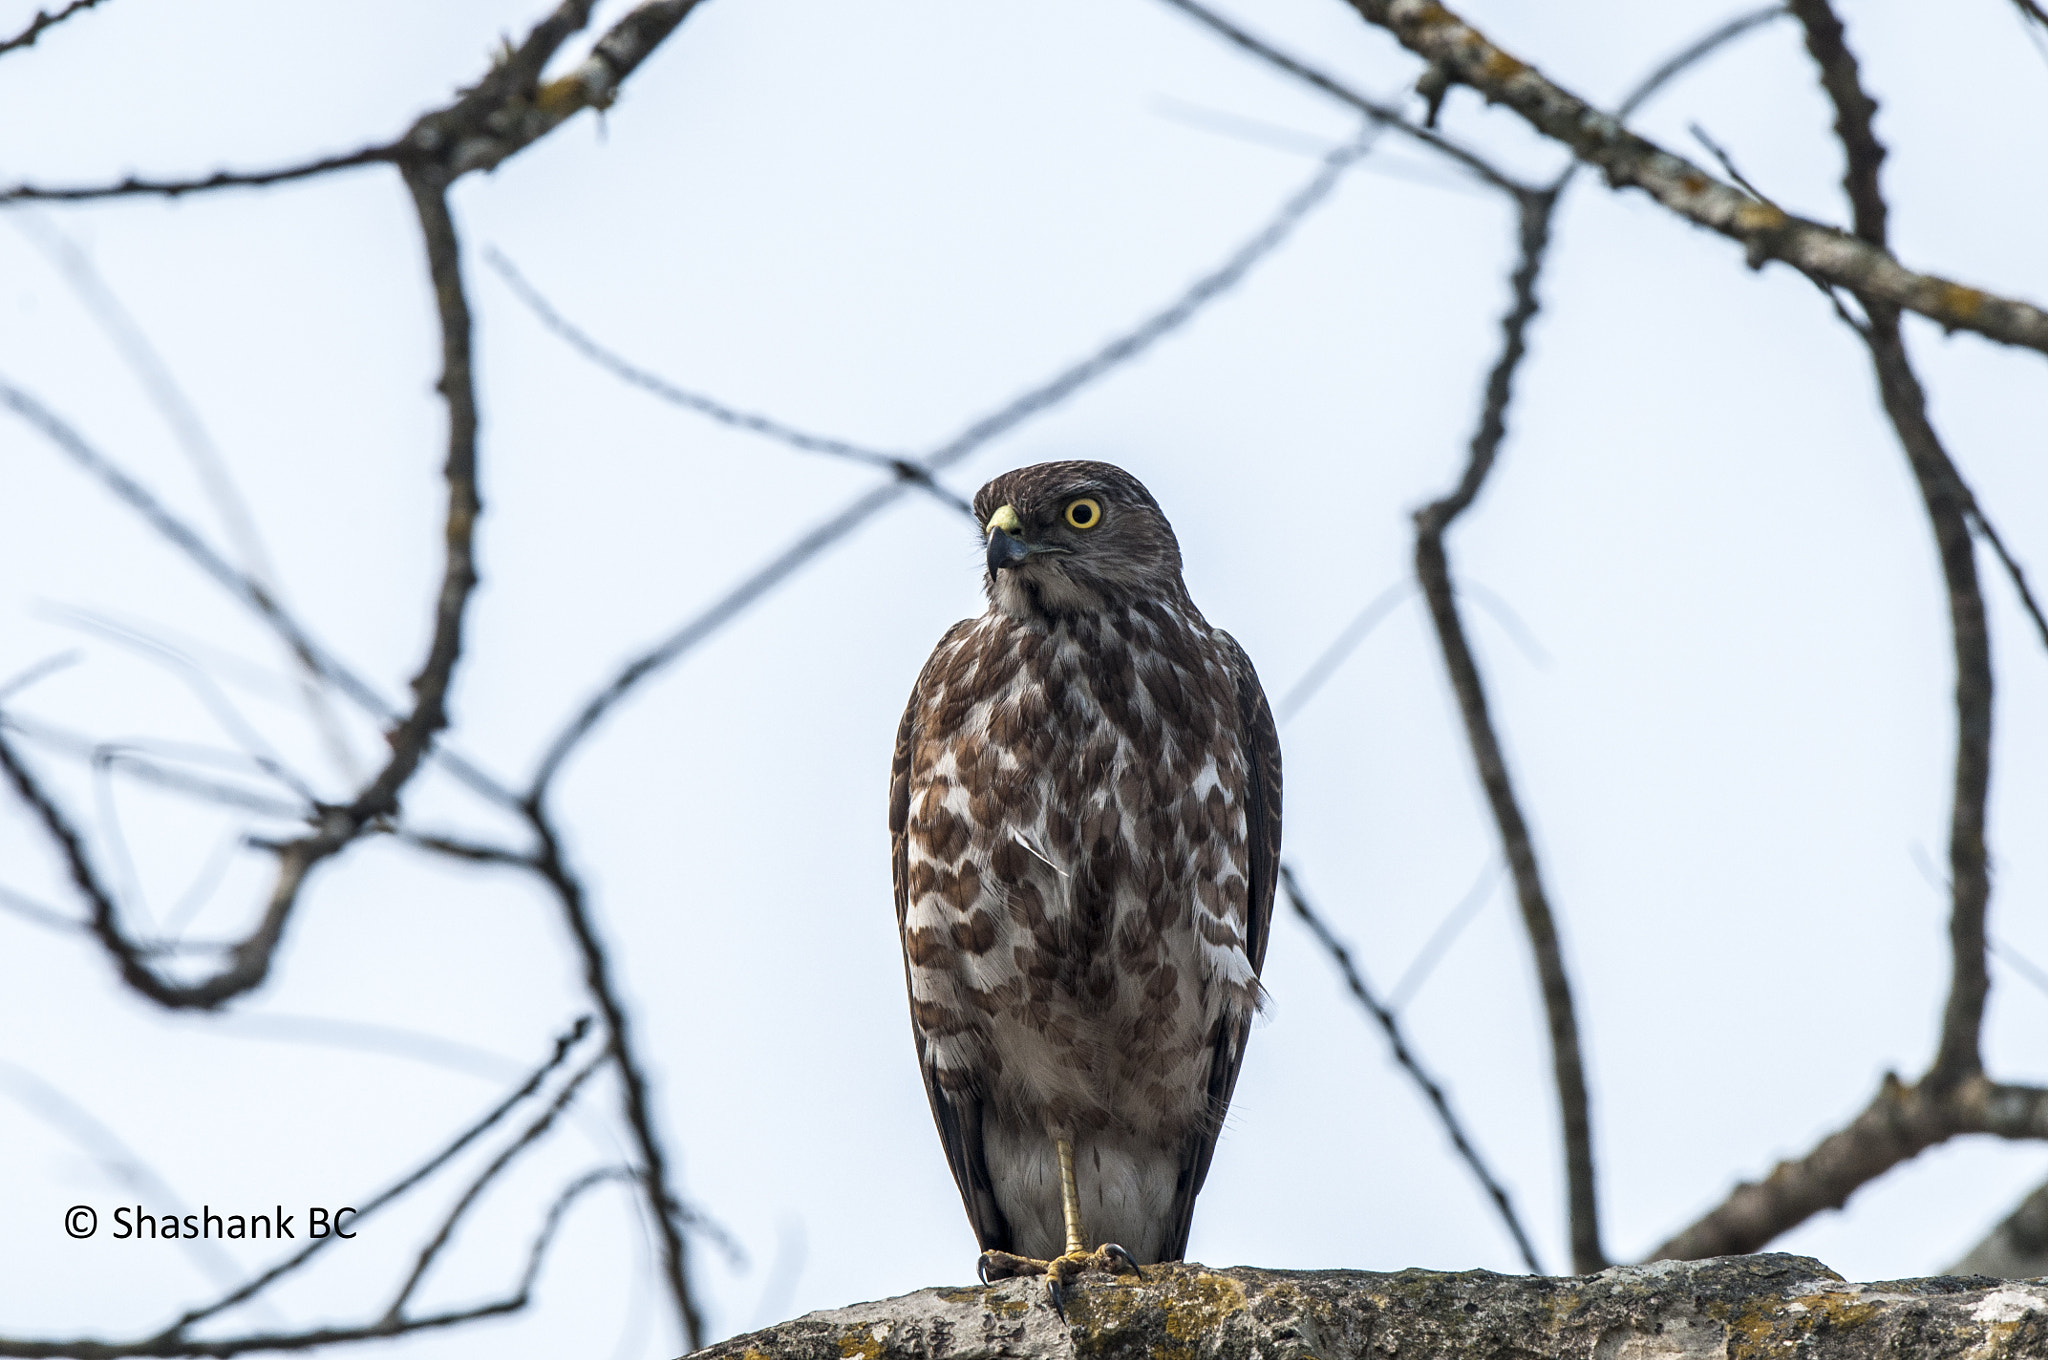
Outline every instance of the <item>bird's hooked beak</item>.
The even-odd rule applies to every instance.
[[[987,535],[987,564],[991,577],[1004,568],[1017,566],[1034,554],[1045,549],[1025,542],[1019,535],[1022,528],[1021,521],[1013,506],[1005,504],[990,517],[985,527]]]

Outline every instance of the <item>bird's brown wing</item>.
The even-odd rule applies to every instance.
[[[1214,635],[1235,683],[1240,737],[1247,763],[1246,812],[1249,869],[1246,949],[1255,973],[1263,969],[1277,882],[1281,836],[1281,757],[1274,719],[1249,657],[1230,635],[1218,629]],[[1225,1014],[1216,1025],[1208,1083],[1209,1119],[1189,1140],[1181,1161],[1169,1229],[1162,1254],[1164,1260],[1179,1260],[1185,1253],[1195,1200],[1205,1180],[1243,1058],[1250,1018]]]
[[[972,1089],[942,1089],[925,1036],[913,1013],[912,1028],[921,1074],[948,1163],[982,1250],[1013,1251],[1010,1227],[996,1200],[984,1152],[982,1130],[983,1106],[980,1093]],[[933,665],[971,621],[961,621],[942,638],[912,692],[899,726],[891,770],[889,821],[892,844],[892,876],[899,940],[905,955],[906,991],[910,984],[910,964],[907,938],[909,825],[914,758],[919,743],[933,735],[920,732],[918,721],[924,690]]]

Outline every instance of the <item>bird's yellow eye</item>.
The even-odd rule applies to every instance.
[[[1101,507],[1095,499],[1083,497],[1070,502],[1065,509],[1065,520],[1072,528],[1087,530],[1098,526],[1102,518]]]

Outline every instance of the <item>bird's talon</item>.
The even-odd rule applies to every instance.
[[[1117,1243],[1105,1243],[1098,1251],[1101,1268],[1114,1275],[1125,1268],[1141,1280],[1145,1279],[1142,1269],[1128,1251]]]

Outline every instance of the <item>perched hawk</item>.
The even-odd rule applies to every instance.
[[[1255,1010],[1275,888],[1281,829],[1281,763],[1273,719],[1249,658],[1228,634],[1207,624],[1185,590],[1177,540],[1157,504],[1136,478],[1108,463],[1072,461],[1020,468],[983,486],[973,507],[986,535],[986,612],[946,632],[916,682],[896,738],[890,797],[894,893],[918,1060],[949,1163],[980,1245],[983,1277],[1047,1272],[1054,1299],[1074,1272],[1181,1258]]]

